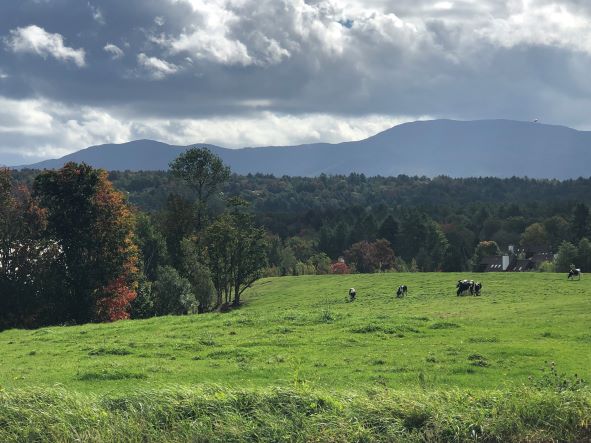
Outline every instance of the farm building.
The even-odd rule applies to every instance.
[[[513,259],[510,264],[506,271],[509,272],[521,272],[530,271],[535,269],[535,263],[530,259]]]
[[[503,255],[489,256],[483,257],[476,269],[477,272],[523,272],[535,270],[541,263],[548,261],[553,262],[555,257],[553,253],[539,253],[527,259],[521,259],[516,256]]]
[[[496,256],[486,256],[482,258],[477,268],[477,272],[502,272],[506,270],[510,263],[510,257],[507,255],[502,256],[498,255]]]

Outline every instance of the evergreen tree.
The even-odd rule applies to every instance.
[[[406,261],[411,261],[416,255],[423,244],[427,236],[426,217],[417,211],[410,211],[403,215],[400,224],[400,232],[397,255],[401,256]]]
[[[374,216],[370,213],[363,219],[363,224],[365,231],[364,239],[370,242],[374,242],[377,237],[378,228]]]
[[[399,225],[392,215],[388,215],[384,220],[380,226],[377,235],[378,238],[382,238],[388,241],[396,253],[398,234],[399,236]]]
[[[583,272],[587,272],[591,271],[591,242],[585,237],[578,242],[577,249],[576,267],[580,268]]]
[[[590,222],[590,218],[589,207],[583,203],[579,203],[575,205],[573,212],[572,229],[573,240],[577,242],[584,237],[589,237],[591,233],[589,227]]]
[[[192,203],[177,194],[172,194],[167,197],[165,209],[160,215],[160,230],[164,233],[166,240],[166,247],[171,265],[179,268],[181,255],[180,244],[183,239],[194,235],[195,229],[194,215],[195,207]]]
[[[143,273],[148,279],[152,281],[156,279],[156,274],[157,268],[168,264],[168,252],[165,238],[152,221],[148,214],[139,214],[137,218],[136,227],[136,240],[139,247],[141,263],[143,269]]]

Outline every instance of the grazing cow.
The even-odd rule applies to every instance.
[[[479,296],[482,288],[482,283],[478,282],[477,282],[473,284],[473,287],[471,292],[473,292],[473,295]]]
[[[408,289],[406,285],[400,285],[396,293],[397,298],[400,298],[406,295]]]
[[[581,269],[577,268],[574,268],[569,271],[568,276],[567,278],[573,280],[574,280],[574,277],[578,277],[577,281],[578,280],[580,280],[582,274]]]
[[[465,294],[468,290],[472,295],[473,293],[473,288],[474,282],[471,280],[458,280],[458,282],[456,286],[457,290],[457,296],[458,296]]]
[[[350,288],[349,291],[349,301],[354,301],[356,297],[356,290],[354,288]]]

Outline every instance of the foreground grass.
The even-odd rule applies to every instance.
[[[523,387],[510,390],[475,393],[455,389],[443,391],[391,391],[383,389],[364,394],[357,393],[332,395],[306,389],[269,389],[247,390],[208,386],[190,389],[172,388],[118,395],[75,394],[62,389],[31,389],[0,392],[0,442],[63,442],[70,441],[103,442],[120,441],[155,442],[190,441],[194,442],[269,441],[315,441],[319,442],[370,441],[429,441],[454,442],[472,441],[505,442],[589,441],[591,437],[591,392],[570,392],[538,391]]]
[[[341,391],[362,391],[376,387],[395,389],[456,387],[473,389],[500,389],[527,382],[530,376],[537,377],[550,361],[556,362],[559,371],[591,380],[591,278],[569,283],[563,274],[481,274],[471,276],[484,282],[483,296],[479,297],[455,297],[455,281],[468,275],[435,273],[289,277],[262,280],[246,293],[244,307],[231,313],[153,319],[71,327],[54,327],[31,331],[13,330],[0,333],[0,387],[59,386],[78,391],[104,393],[151,389],[172,384],[191,386],[201,383],[218,384],[228,387],[289,387],[302,383],[314,388]],[[409,296],[397,300],[392,293],[400,283],[409,285]],[[348,287],[357,288],[358,301],[347,303]]]

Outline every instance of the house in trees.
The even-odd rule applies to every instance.
[[[548,261],[553,262],[555,257],[553,253],[538,253],[527,259],[514,256],[504,255],[486,256],[482,258],[476,270],[479,272],[524,272],[534,270],[544,262]]]
[[[477,272],[501,272],[506,271],[509,266],[510,262],[510,257],[507,255],[495,255],[493,256],[486,256],[482,258],[476,269]]]
[[[510,264],[506,270],[508,272],[523,272],[530,271],[535,269],[535,264],[530,257],[530,259],[513,259]]]

